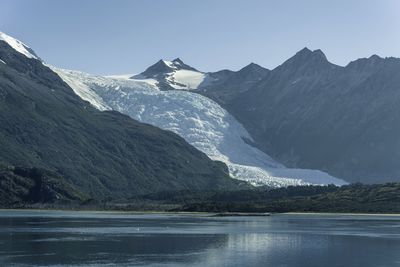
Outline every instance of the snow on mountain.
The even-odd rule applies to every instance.
[[[254,185],[266,185],[274,187],[309,184],[345,184],[345,182],[320,171],[300,169],[289,169],[274,160],[266,154],[246,143],[244,139],[251,140],[250,136],[240,123],[224,109],[214,101],[201,95],[184,90],[159,90],[160,74],[156,74],[159,69],[164,71],[163,75],[173,69],[172,76],[182,70],[196,72],[196,71],[180,62],[171,62],[161,61],[149,68],[143,74],[128,78],[124,76],[95,76],[75,71],[71,71],[53,68],[60,76],[66,82],[72,87],[75,93],[91,103],[99,109],[113,109],[130,116],[135,119],[176,133],[181,136],[192,145],[206,154],[212,159],[226,163],[233,178],[249,181]],[[180,72],[177,79],[186,84],[188,88],[194,88],[201,78],[195,75]],[[148,79],[157,80],[157,83],[148,81]]]
[[[39,59],[30,47],[29,47],[20,41],[2,32],[0,32],[0,40],[4,41],[10,45],[13,49],[29,58]]]
[[[167,79],[175,89],[186,89],[188,90],[197,89],[199,85],[203,82],[205,78],[205,74],[204,73],[188,70],[178,70],[174,72],[167,78]]]
[[[156,63],[150,67],[140,74],[132,77],[132,79],[148,81],[149,79],[153,81],[157,81],[158,86],[162,89],[169,89],[192,90],[197,89],[200,85],[211,81],[212,79],[207,74],[199,71],[194,68],[187,65],[178,58],[171,61],[161,60]]]
[[[96,108],[100,110],[110,110],[110,107],[104,102],[102,98],[97,95],[90,87],[83,82],[83,79],[77,79],[73,78],[74,76],[75,75],[79,73],[80,76],[84,77],[85,75],[88,76],[87,74],[74,71],[63,70],[65,71],[64,72],[69,74],[70,75],[65,75],[63,76],[63,80],[73,88],[74,88],[74,92],[81,98],[86,101],[90,103]]]

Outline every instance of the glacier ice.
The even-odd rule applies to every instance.
[[[189,143],[206,154],[212,159],[221,161],[227,164],[230,174],[234,178],[247,181],[256,186],[264,185],[274,187],[280,187],[294,185],[321,184],[332,184],[341,185],[346,184],[343,180],[333,177],[326,173],[318,170],[298,169],[287,168],[274,160],[268,155],[249,144],[245,140],[252,140],[249,134],[239,122],[217,103],[210,99],[199,94],[184,90],[169,90],[165,91],[159,90],[155,81],[131,79],[126,76],[96,76],[76,71],[65,70],[52,67],[66,83],[70,85],[77,95],[88,101],[95,107],[101,110],[112,109],[128,115],[137,120],[174,132],[182,137]],[[184,75],[185,83],[195,85],[202,78],[195,76],[195,81],[189,81],[192,76]]]

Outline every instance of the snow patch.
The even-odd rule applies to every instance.
[[[153,79],[142,79],[140,80],[135,80],[138,82],[143,82],[155,87],[156,88],[158,88],[158,83],[159,83],[157,80]]]
[[[170,81],[170,84],[173,88],[178,89],[186,89],[188,90],[197,89],[199,85],[203,82],[205,78],[205,74],[200,72],[188,70],[179,70],[174,72],[166,79]]]
[[[176,66],[177,65],[175,64],[180,65],[179,62],[175,62],[164,60],[162,60],[164,63],[165,64],[170,68],[175,70],[179,68]]]
[[[4,64],[7,64],[2,60],[0,58],[0,62]]]
[[[131,77],[135,76],[135,74],[124,74],[120,75],[108,75],[104,77],[115,79],[113,78],[118,79],[129,79]]]
[[[0,40],[4,41],[10,45],[13,49],[29,58],[39,59],[29,47],[20,41],[2,32],[0,32]]]
[[[156,88],[158,88],[158,83],[159,83],[156,79],[148,78],[141,77],[141,75],[131,74],[126,74],[122,75],[112,75],[104,76],[104,77],[113,79],[118,80],[132,81],[143,82],[155,87]],[[133,77],[138,77],[136,78],[131,78]]]

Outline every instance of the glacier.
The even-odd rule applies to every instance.
[[[194,92],[176,86],[177,81],[185,84],[184,88],[196,88],[198,84],[204,81],[204,74],[196,71],[175,69],[167,75],[167,80],[174,76],[171,86],[179,90],[160,90],[157,80],[147,77],[141,77],[137,75],[103,76],[92,75],[78,71],[66,70],[50,66],[81,98],[89,102],[95,107],[101,110],[115,110],[127,115],[141,122],[147,123],[178,134],[188,142],[214,160],[222,161],[228,166],[231,177],[237,179],[246,181],[255,186],[280,187],[315,184],[322,185],[331,184],[342,185],[347,183],[322,171],[314,170],[288,168],[272,159],[270,156],[249,144],[253,141],[249,134],[241,124],[223,108],[211,99]],[[164,61],[166,65],[172,66],[170,62]]]

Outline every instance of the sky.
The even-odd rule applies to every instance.
[[[271,69],[279,65],[304,47],[322,50],[330,61],[339,65],[346,65],[352,60],[377,54],[383,57],[393,56],[400,57],[400,0],[337,0],[333,1],[313,0],[203,0],[199,1],[187,0],[0,0],[0,30],[26,43],[47,63],[63,68],[79,70],[99,75],[139,73],[160,59],[171,60],[178,57],[188,64],[202,71],[215,71],[223,69],[237,70],[252,62]]]

